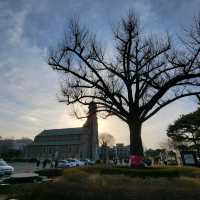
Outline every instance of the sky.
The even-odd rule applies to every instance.
[[[152,34],[161,34],[168,32],[175,40],[185,27],[189,27],[200,10],[200,0],[122,0],[35,0],[0,0],[0,107],[0,136],[10,138],[28,137],[33,138],[44,129],[73,127],[82,126],[85,120],[79,120],[71,115],[72,108],[63,104],[58,102],[59,86],[59,78],[55,71],[50,68],[47,63],[49,49],[57,44],[62,39],[67,22],[72,16],[78,15],[83,23],[89,27],[97,36],[101,40],[107,45],[111,45],[111,26],[119,21],[122,16],[126,15],[129,9],[133,9],[140,18],[142,26],[147,33]],[[152,118],[145,122],[142,131],[142,137],[145,148],[157,148],[166,138],[166,127],[182,114],[190,112],[196,109],[197,105],[195,99],[189,98],[174,103],[165,108]],[[105,120],[99,118],[99,132],[107,132],[114,136],[117,143],[129,144],[129,132],[126,124],[113,117]]]

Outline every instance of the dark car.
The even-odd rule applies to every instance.
[[[144,164],[147,166],[151,166],[152,162],[151,159],[147,158],[144,159]]]
[[[175,160],[167,160],[167,165],[178,165],[177,161]]]

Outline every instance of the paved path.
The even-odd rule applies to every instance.
[[[0,200],[6,200],[8,198],[4,195],[0,195]]]
[[[35,163],[23,162],[14,162],[12,163],[7,163],[10,165],[14,167],[14,173],[33,173],[35,170],[42,169],[42,165],[40,165],[40,168],[36,168],[36,164]],[[50,167],[48,164],[46,168],[49,168]]]

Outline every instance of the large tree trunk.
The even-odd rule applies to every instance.
[[[144,156],[142,141],[141,134],[142,123],[141,122],[137,122],[133,121],[135,122],[131,122],[129,123],[130,137],[130,154],[133,155],[137,155]]]

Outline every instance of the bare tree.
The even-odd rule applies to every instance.
[[[62,93],[63,97],[62,101],[69,105],[77,103],[84,105],[88,105],[93,100],[97,105],[97,112],[102,113],[105,118],[114,115],[118,117],[125,122],[129,126],[130,134],[130,148],[131,154],[139,155],[143,155],[143,148],[141,134],[142,124],[164,107],[173,102],[184,97],[200,94],[199,82],[200,74],[200,20],[196,22],[192,29],[188,32],[188,38],[185,38],[181,50],[176,50],[172,47],[172,43],[168,35],[161,39],[155,39],[155,37],[149,37],[144,34],[140,27],[139,20],[131,11],[124,19],[123,17],[113,32],[114,41],[113,50],[113,55],[110,57],[104,47],[88,29],[80,24],[78,20],[72,20],[69,24],[68,29],[66,32],[64,41],[55,49],[50,52],[48,63],[55,70],[59,71],[64,75],[65,79],[62,84]]]
[[[105,146],[110,147],[114,146],[115,142],[115,140],[113,136],[107,133],[103,133],[99,135],[99,143],[101,146]]]
[[[99,143],[101,147],[102,154],[102,158],[104,161],[104,162],[108,164],[109,158],[109,151],[110,147],[114,146],[115,141],[114,137],[110,134],[106,133],[101,133],[99,136]]]
[[[198,105],[200,105],[200,95],[198,95],[196,96],[198,101]]]

